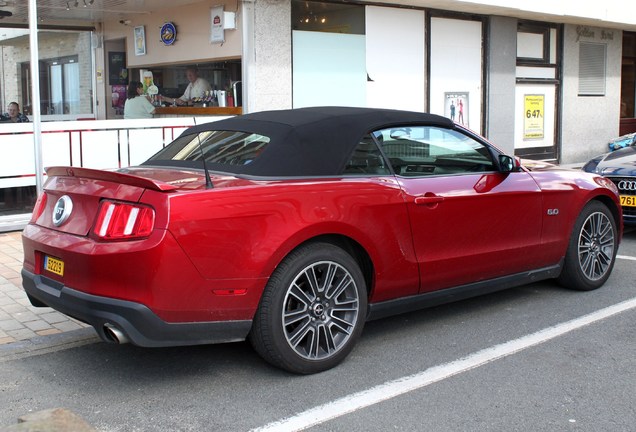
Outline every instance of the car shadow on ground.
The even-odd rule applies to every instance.
[[[357,361],[366,368],[381,367],[386,352],[404,353],[413,350],[458,346],[457,355],[465,354],[465,350],[469,349],[476,333],[503,333],[513,323],[518,326],[531,321],[533,314],[543,313],[544,305],[576,302],[581,294],[563,288],[554,282],[543,282],[509,289],[486,295],[368,322],[352,355],[340,367],[354,367]],[[115,388],[123,385],[142,388],[150,384],[156,385],[158,376],[164,382],[185,382],[204,377],[216,382],[231,385],[231,377],[241,374],[256,375],[260,380],[300,377],[271,366],[259,357],[247,341],[223,344],[164,348],[144,348],[128,344],[118,345],[98,341],[83,346],[47,354],[50,359],[47,363],[47,375],[65,375],[70,368],[74,373],[68,378],[77,383],[92,382],[96,387]],[[426,354],[432,362],[437,361],[433,352]],[[32,362],[31,357],[21,360],[25,366]],[[326,374],[336,373],[327,370]]]

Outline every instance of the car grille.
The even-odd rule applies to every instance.
[[[625,195],[636,196],[636,177],[607,177],[618,187],[620,195]],[[636,207],[623,206],[623,212],[624,216],[629,217],[636,218]]]

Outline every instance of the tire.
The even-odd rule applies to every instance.
[[[351,352],[363,329],[367,310],[367,292],[364,278],[357,262],[343,249],[327,243],[313,243],[302,247],[286,257],[271,277],[265,289],[255,316],[249,338],[255,350],[270,364],[293,373],[308,374],[320,372],[336,366]]]
[[[586,205],[577,219],[572,233],[565,257],[564,267],[558,280],[561,285],[571,289],[585,291],[593,290],[602,286],[609,277],[614,265],[618,247],[618,233],[616,223],[612,214],[606,205],[596,201],[592,201]]]

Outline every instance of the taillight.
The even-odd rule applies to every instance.
[[[151,207],[136,204],[107,200],[103,200],[100,205],[96,221],[94,225],[93,232],[98,238],[106,240],[124,240],[147,237],[151,234],[154,226],[155,212]]]
[[[41,216],[45,209],[47,201],[47,194],[44,192],[40,194],[40,195],[37,199],[33,209],[32,216],[30,222],[31,223],[35,223],[40,216]]]

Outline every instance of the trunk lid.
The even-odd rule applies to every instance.
[[[106,199],[138,203],[147,189],[165,194],[184,193],[197,190],[205,190],[205,177],[202,171],[167,168],[156,168],[134,167],[112,171],[72,167],[51,167],[46,170],[48,178],[44,187],[46,202],[43,210],[33,223],[50,229],[80,236],[87,236],[93,226],[101,200]],[[237,178],[232,176],[212,175],[212,180],[215,188],[241,187],[256,184],[251,181]],[[70,200],[70,209],[63,210],[69,213],[67,221],[55,225],[53,216],[58,202],[66,195]],[[61,206],[58,206],[57,212],[62,212]],[[69,207],[68,198],[65,207]]]

